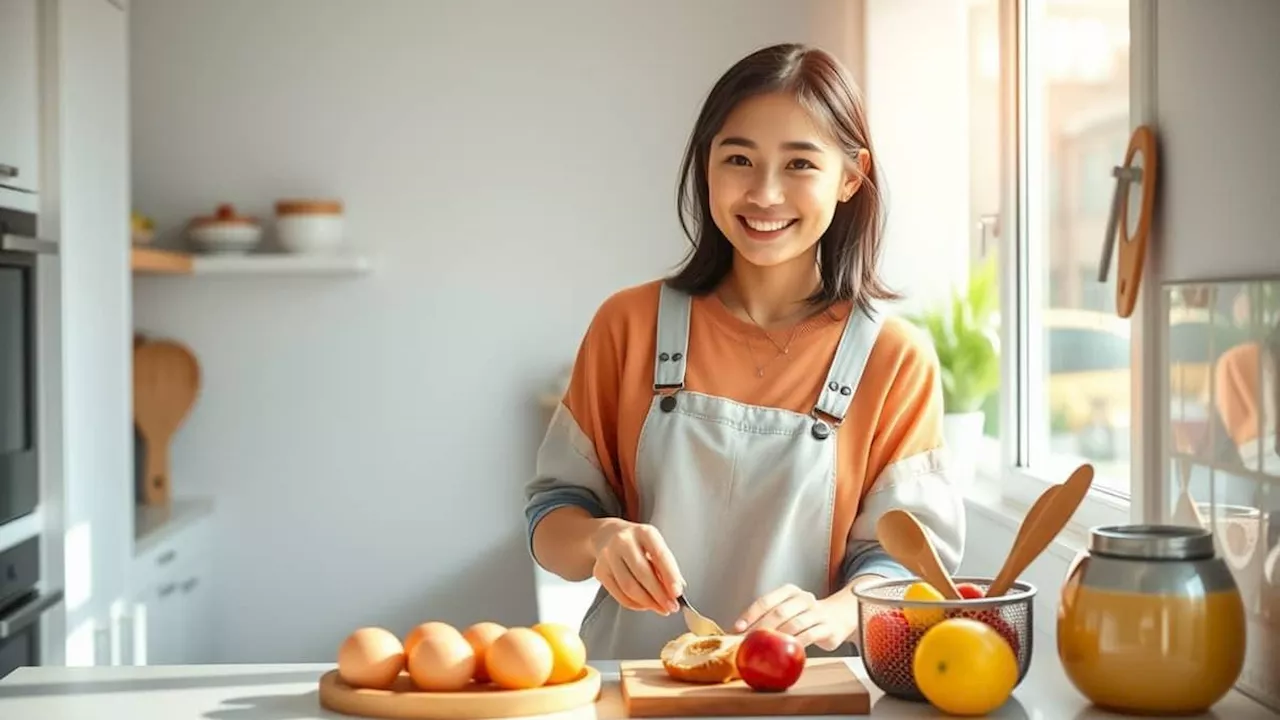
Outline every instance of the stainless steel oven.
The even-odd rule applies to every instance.
[[[36,327],[37,314],[36,262],[40,254],[56,252],[56,244],[38,239],[35,214],[0,206],[0,525],[33,512],[39,505],[40,474],[38,465]]]
[[[40,523],[31,524],[34,530],[28,533],[25,522],[15,522],[40,508],[42,481],[38,459],[40,450],[38,393],[37,268],[41,256],[56,253],[56,244],[38,239],[36,214],[0,204],[0,535],[5,541],[0,547],[0,679],[19,666],[40,664],[45,614],[62,601],[62,590],[43,590]]]
[[[0,553],[0,679],[18,667],[41,665],[41,634],[43,616],[63,600],[63,590],[45,591],[40,588],[40,540],[36,535]]]

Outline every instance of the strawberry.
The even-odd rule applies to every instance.
[[[977,586],[971,583],[963,583],[956,586],[957,591],[962,599],[980,599],[986,596],[984,591]]]

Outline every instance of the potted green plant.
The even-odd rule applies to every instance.
[[[989,260],[975,267],[965,287],[954,289],[946,302],[911,317],[912,322],[925,331],[935,348],[940,365],[944,409],[943,430],[954,478],[958,485],[965,487],[972,483],[976,469],[976,461],[984,426],[984,405],[998,390],[1000,385],[999,302],[995,261]]]

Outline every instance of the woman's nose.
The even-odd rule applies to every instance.
[[[770,207],[782,203],[784,195],[782,190],[782,186],[775,174],[770,172],[755,173],[749,188],[746,199],[750,202],[761,207]]]

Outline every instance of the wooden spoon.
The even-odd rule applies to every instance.
[[[133,399],[135,424],[146,443],[146,467],[144,499],[146,505],[168,505],[171,497],[169,451],[171,439],[184,421],[195,403],[200,387],[200,367],[194,355],[184,346],[174,340],[144,341],[133,349]]]
[[[1056,484],[1051,486],[1042,493],[1028,511],[1011,546],[1009,554],[1000,570],[987,590],[987,596],[1001,596],[1012,586],[1020,569],[1015,566],[1014,561],[1018,554],[1019,547],[1024,544],[1032,528],[1038,526],[1044,513],[1052,503],[1053,498],[1061,486]]]
[[[1077,468],[1064,483],[1045,492],[1028,513],[1015,541],[1014,545],[997,581],[1002,581],[1003,585],[992,584],[986,593],[987,597],[996,597],[1005,594],[1013,582],[1044,550],[1068,523],[1090,488],[1094,475],[1093,465],[1086,463]]]
[[[947,599],[958,601],[961,597],[950,575],[942,565],[937,553],[924,529],[913,515],[905,510],[894,509],[886,512],[877,523],[877,536],[884,549],[891,557],[938,590]]]

